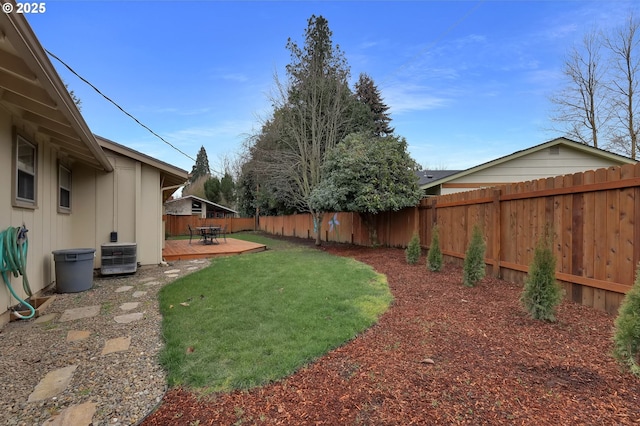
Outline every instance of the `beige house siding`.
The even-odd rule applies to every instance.
[[[584,151],[576,150],[564,144],[536,151],[508,161],[485,168],[442,184],[441,195],[478,189],[482,187],[494,186],[494,184],[520,182],[575,173],[622,164],[614,163],[611,159],[594,156]]]
[[[57,213],[58,193],[57,171],[58,165],[58,153],[55,148],[41,139],[35,137],[26,129],[22,129],[22,133],[29,142],[37,143],[37,209],[16,208],[12,206],[13,140],[13,125],[10,115],[0,107],[0,180],[6,184],[0,186],[0,225],[2,232],[10,226],[17,227],[24,224],[28,230],[27,274],[32,292],[36,295],[55,280],[55,272],[52,251],[72,246],[72,237],[76,234],[72,215]],[[7,309],[17,303],[3,281],[0,285],[0,325],[8,321]],[[16,278],[9,274],[11,286],[20,297],[26,298],[22,285],[22,277]]]
[[[111,232],[116,231],[119,242],[136,243],[138,261],[142,264],[159,264],[162,260],[162,202],[160,188],[160,172],[154,168],[112,152],[107,151],[107,156],[115,169],[113,173],[105,173],[82,167],[78,172],[74,171],[74,186],[76,181],[76,174],[81,183],[74,187],[74,195],[81,199],[81,207],[73,212],[75,227],[84,231],[77,233],[74,243],[77,247],[96,247],[95,268],[101,267],[100,254],[101,245],[109,242]]]
[[[4,59],[0,64],[0,178],[0,187],[0,230],[25,225],[28,230],[27,274],[32,293],[37,294],[55,282],[55,266],[52,251],[61,249],[92,248],[97,252],[93,267],[100,268],[100,247],[110,241],[110,232],[117,231],[119,242],[135,242],[138,247],[138,261],[143,264],[156,264],[162,262],[162,201],[187,180],[188,173],[171,165],[92,134],[25,18],[19,14],[0,14],[0,53]],[[36,147],[36,206],[14,206],[13,195],[14,178],[13,149],[16,131]],[[58,168],[61,163],[71,172],[71,209],[61,212],[58,208]],[[18,303],[3,282],[0,286],[0,327],[9,320],[9,308]],[[26,298],[21,277],[10,276],[10,284],[20,298]]]

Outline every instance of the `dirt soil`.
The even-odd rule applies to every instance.
[[[247,391],[202,396],[183,389],[169,390],[159,408],[144,421],[143,425],[375,425],[619,425],[640,424],[640,380],[622,371],[610,355],[614,316],[566,301],[559,307],[556,324],[529,319],[519,302],[522,286],[487,277],[475,289],[462,286],[462,269],[450,264],[438,273],[427,271],[424,255],[417,266],[406,265],[404,250],[389,248],[366,248],[347,245],[332,245],[321,248],[336,255],[351,257],[368,264],[387,276],[395,301],[378,323],[352,341],[331,352],[287,378],[267,386]]]

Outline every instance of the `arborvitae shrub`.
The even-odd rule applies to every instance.
[[[625,296],[620,306],[618,315],[615,321],[615,332],[613,338],[614,347],[613,354],[616,359],[628,368],[630,372],[636,376],[640,377],[640,263],[636,270],[636,276],[634,284],[630,290]]]
[[[552,236],[547,228],[544,235],[540,237],[534,252],[534,258],[529,270],[521,297],[521,301],[528,313],[535,319],[549,321],[555,321],[556,306],[562,301],[562,289],[555,279],[556,259],[552,247]]]
[[[414,233],[409,243],[405,252],[406,256],[406,260],[408,264],[414,265],[414,264],[418,263],[421,253],[420,240],[418,234]]]
[[[443,264],[443,255],[440,247],[439,238],[439,231],[437,225],[432,228],[432,237],[430,247],[428,252],[427,261],[427,266],[429,270],[434,271],[441,271]]]
[[[486,246],[480,227],[476,224],[473,229],[470,244],[466,251],[463,270],[463,284],[468,287],[474,287],[485,275],[485,266],[484,259],[486,248]]]

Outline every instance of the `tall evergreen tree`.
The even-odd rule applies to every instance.
[[[228,206],[232,206],[235,202],[236,198],[235,191],[235,184],[232,176],[229,172],[225,172],[225,174],[220,181],[220,193],[222,201]]]
[[[189,181],[191,183],[195,182],[198,178],[210,175],[210,168],[208,159],[206,151],[202,145],[196,157],[196,161],[192,169]]]
[[[394,128],[389,126],[391,119],[388,113],[389,107],[384,103],[377,87],[371,78],[365,73],[361,73],[358,81],[355,85],[356,92],[355,94],[357,99],[369,107],[371,119],[374,123],[374,136],[381,136],[393,134]]]
[[[204,184],[204,188],[206,199],[212,202],[216,203],[220,203],[221,199],[221,181],[217,177],[213,176],[206,180]]]

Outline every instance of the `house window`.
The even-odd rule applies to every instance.
[[[67,168],[59,164],[58,171],[58,184],[59,188],[58,205],[60,212],[69,213],[71,209],[71,171]]]
[[[202,212],[202,206],[201,202],[195,201],[193,201],[192,204],[192,214],[201,214]]]
[[[36,207],[37,187],[37,146],[29,142],[21,136],[17,134],[15,147],[14,168],[15,173],[14,190],[14,205],[20,207]]]

